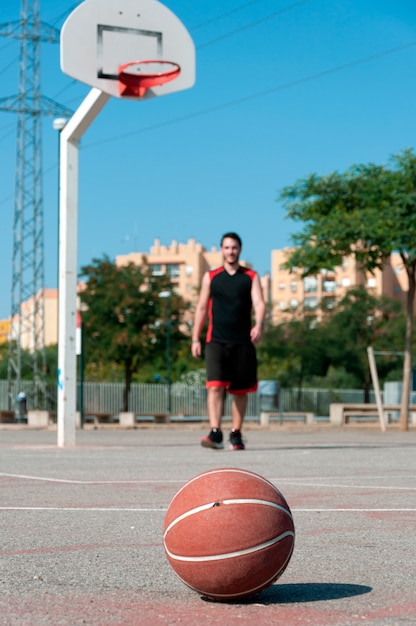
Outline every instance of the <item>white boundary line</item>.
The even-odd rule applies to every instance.
[[[38,481],[83,485],[108,485],[115,484],[113,485],[126,484],[148,484],[158,483],[156,484],[173,483],[184,484],[187,479],[178,479],[174,480],[170,479],[164,479],[162,480],[158,479],[118,480],[110,480],[106,481],[94,480],[85,480],[63,479],[46,477],[15,474],[0,472],[0,477],[6,477],[18,479]]]
[[[106,481],[94,480],[82,480],[64,479],[16,474],[0,472],[0,477],[15,478],[15,479],[39,481],[68,484],[83,485],[95,485],[150,484],[179,484],[184,485],[188,479],[148,479],[126,480],[110,480]],[[379,485],[342,484],[327,482],[324,483],[308,482],[316,479],[310,477],[295,479],[274,478],[268,479],[269,482],[294,486],[328,488],[385,490],[387,489],[401,491],[416,491],[416,487],[387,486]],[[414,478],[411,476],[399,476],[396,478]],[[384,476],[390,480],[395,477],[388,476]],[[382,478],[378,476],[374,477],[365,477],[368,478]],[[325,480],[331,480],[330,478]]]
[[[416,491],[416,487],[410,487],[392,486],[392,487],[381,485],[366,485],[344,484],[313,483],[306,482],[302,483],[287,481],[280,481],[286,485],[309,487],[319,487],[332,488],[353,489],[388,490],[388,489],[392,490],[397,491],[403,490]]]
[[[123,512],[166,512],[168,507],[144,508],[139,508],[89,507],[29,507],[7,506],[1,506],[0,511],[36,511],[75,512],[114,512],[118,513]],[[352,512],[359,512],[363,513],[374,512],[416,512],[416,508],[341,508],[295,508],[291,507],[291,512],[301,513],[302,512],[335,512],[339,513]]]

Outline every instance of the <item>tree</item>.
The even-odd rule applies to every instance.
[[[7,379],[8,371],[8,364],[9,344],[5,343],[0,345],[0,380],[3,379]]]
[[[335,172],[326,176],[313,175],[283,189],[279,197],[286,209],[288,218],[305,223],[303,230],[292,237],[296,248],[288,261],[288,267],[304,267],[304,276],[313,275],[325,268],[332,269],[341,265],[343,257],[354,255],[358,264],[363,270],[372,272],[377,268],[382,269],[387,258],[395,251],[400,254],[408,279],[408,288],[406,300],[406,324],[400,424],[401,430],[407,430],[412,357],[411,352],[413,332],[414,301],[416,289],[416,157],[410,149],[394,156],[390,160],[391,166],[355,165],[344,173]]]
[[[285,387],[293,386],[298,388],[300,399],[302,385],[312,376],[320,376],[326,373],[329,363],[326,353],[326,343],[324,339],[324,330],[322,326],[311,327],[308,317],[304,319],[294,319],[269,328],[265,331],[263,339],[258,348],[259,360],[259,375],[267,375],[277,379]]]
[[[325,332],[327,339],[327,353],[334,367],[343,367],[347,373],[352,374],[364,388],[365,401],[369,402],[371,379],[368,361],[367,346],[374,346],[377,350],[392,351],[397,350],[397,329],[403,330],[402,322],[403,315],[400,303],[389,298],[383,297],[379,298],[371,294],[362,286],[348,291],[345,297],[341,299],[327,317],[325,328]],[[396,364],[396,359],[392,357],[381,362],[379,374],[383,378]]]
[[[87,279],[85,288],[81,293],[84,340],[88,362],[98,365],[111,361],[124,367],[124,377],[123,410],[127,412],[130,389],[133,375],[139,367],[164,350],[164,319],[165,311],[159,293],[167,290],[171,290],[170,322],[172,326],[178,325],[177,320],[184,306],[179,296],[175,295],[167,276],[153,277],[145,265],[139,267],[133,264],[121,267],[117,266],[106,255],[101,259],[93,259],[92,263],[81,268],[81,275]]]

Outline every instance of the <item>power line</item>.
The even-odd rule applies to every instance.
[[[9,69],[17,63],[18,59],[18,57],[15,57],[11,62],[2,69],[0,71],[0,76],[6,72]]]
[[[271,88],[214,106],[155,124],[133,131],[91,143],[84,146],[84,149],[140,134],[193,119],[248,102],[281,91],[303,84],[361,65],[415,46],[416,40],[409,43],[379,52],[372,55],[312,74]]]
[[[72,4],[70,8],[66,10],[51,20],[49,23],[55,25],[66,19],[66,17],[77,7],[78,3]],[[4,74],[10,68],[18,63],[19,58],[17,55],[10,63],[0,70],[0,76]],[[0,52],[7,48],[13,45],[14,41],[8,41],[4,46],[0,46]],[[20,22],[15,21],[16,25]],[[69,86],[73,85],[71,82]]]
[[[227,12],[214,17],[207,20],[193,27],[190,27],[190,30],[194,31],[216,22],[220,21],[238,12],[263,0],[252,0],[252,1],[239,6]]]
[[[79,85],[79,81],[75,80],[77,79],[72,79],[72,80],[68,82],[65,86],[54,95],[54,99],[56,99],[63,93],[75,85]],[[75,101],[74,97],[70,102]]]
[[[48,23],[55,25],[66,19],[67,16],[78,6],[79,2],[74,4],[73,4],[67,9],[59,15],[54,18],[51,19],[53,20],[48,20]]]
[[[262,17],[236,29],[227,33],[226,33],[198,46],[198,49],[204,48],[217,43],[225,39],[233,36],[251,28],[253,28],[264,22],[272,19],[290,10],[306,3],[311,0],[299,0],[299,1],[285,7],[279,10]]]

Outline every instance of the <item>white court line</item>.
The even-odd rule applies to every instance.
[[[177,480],[165,479],[161,480],[157,479],[119,480],[110,480],[106,481],[92,480],[82,480],[64,479],[45,477],[14,474],[0,472],[0,477],[7,477],[19,479],[39,481],[61,483],[87,485],[97,485],[137,484],[156,483],[160,484],[169,483],[185,484],[186,479],[175,479]]]
[[[345,484],[312,483],[304,482],[303,483],[281,480],[280,482],[286,485],[309,487],[341,488],[346,489],[375,489],[384,490],[389,489],[397,491],[403,490],[416,491],[416,487],[408,487],[392,486],[392,487],[380,485],[367,485]],[[277,483],[277,479],[271,479],[271,482],[276,481]]]
[[[182,485],[186,483],[188,479],[149,479],[127,480],[110,480],[106,481],[92,480],[83,480],[63,479],[15,474],[0,472],[0,477],[7,477],[26,480],[41,481],[48,482],[81,485],[102,485],[157,484],[178,484]],[[309,478],[305,479],[298,479],[270,478],[269,481],[273,483],[289,485],[295,486],[327,488],[356,489],[388,490],[399,491],[416,491],[416,487],[387,486],[379,485],[359,485],[353,484],[325,483],[307,482],[314,479]],[[389,480],[393,477],[388,476]]]
[[[166,512],[169,507],[147,508],[116,508],[112,507],[107,508],[103,507],[27,507],[8,506],[0,507],[0,511],[40,511],[45,512],[49,511],[60,512],[111,512],[115,513],[128,512]],[[353,512],[359,512],[363,513],[374,512],[412,512],[416,513],[416,508],[295,508],[291,507],[291,512],[301,513],[302,512],[334,512],[338,513]]]
[[[268,480],[280,480],[284,481],[289,480],[297,481],[310,480],[316,481],[317,480],[326,480],[330,481],[335,480],[339,480],[341,477],[336,475],[332,476],[325,475],[323,476],[310,475],[306,476],[302,476],[298,477],[294,476],[290,477],[275,477]],[[366,480],[378,480],[387,478],[406,478],[410,475],[413,477],[414,472],[407,470],[407,474],[399,474],[367,475],[365,477]],[[342,478],[346,480],[354,480],[358,477],[351,475],[347,475],[343,474]]]
[[[163,512],[167,511],[167,507],[159,508],[122,508],[88,507],[24,507],[10,506],[8,507],[0,507],[0,511],[37,511],[74,512],[118,512],[116,513],[125,512]]]

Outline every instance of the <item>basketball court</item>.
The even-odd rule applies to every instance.
[[[207,423],[180,425],[145,425],[136,429],[105,428],[77,431],[77,447],[61,449],[56,445],[56,430],[30,430],[24,426],[2,426],[0,431],[1,531],[1,571],[0,624],[38,625],[185,624],[311,624],[315,626],[360,624],[389,625],[414,624],[416,612],[415,573],[416,533],[416,430],[402,433],[392,426],[384,433],[374,426],[349,426],[345,427],[274,425],[265,430],[255,424],[247,424],[245,451],[202,449],[198,441],[207,430]],[[287,569],[276,583],[252,599],[221,603],[205,600],[177,579],[166,558],[163,546],[163,525],[167,507],[178,489],[199,473],[217,467],[239,467],[263,475],[282,491],[292,511],[296,530],[295,550]]]

